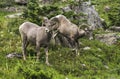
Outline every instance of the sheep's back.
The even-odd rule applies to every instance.
[[[48,44],[50,40],[49,34],[50,35],[49,31],[50,30],[45,27],[39,27],[37,30],[37,32],[36,41],[43,45]]]

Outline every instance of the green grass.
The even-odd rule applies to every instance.
[[[111,23],[112,21],[113,20],[109,18],[109,16],[110,12],[113,16],[110,16],[113,17],[114,16],[115,18],[116,13],[120,13],[117,11],[115,13],[115,11],[111,13],[112,9],[118,8],[120,6],[119,2],[120,4],[120,1],[118,0],[98,0],[100,1],[96,0],[91,0],[92,2],[92,4],[94,4],[98,13],[99,13],[100,17],[104,19],[107,25],[107,28],[111,26],[109,25],[113,24]],[[105,11],[104,7],[105,9],[105,5],[106,6],[110,7],[110,10],[109,11]],[[118,16],[119,18],[119,15]],[[116,19],[116,21],[117,21],[117,20]],[[115,24],[114,23],[114,25],[115,25]]]
[[[85,38],[80,39],[81,43],[82,42],[81,49],[79,49],[79,56],[76,56],[74,52],[72,52],[69,48],[58,46],[53,47],[55,46],[50,47],[49,54],[49,62],[53,65],[50,67],[46,66],[45,63],[45,54],[42,49],[40,60],[39,62],[36,62],[34,56],[35,58],[35,54],[31,55],[30,53],[35,53],[35,52],[34,48],[28,48],[29,56],[27,61],[23,61],[22,59],[15,59],[17,58],[10,59],[6,59],[5,56],[10,53],[15,52],[21,53],[21,46],[20,35],[16,33],[16,30],[13,30],[15,28],[9,28],[11,31],[9,32],[6,30],[8,27],[2,31],[2,36],[0,39],[1,40],[0,45],[0,55],[1,53],[0,59],[3,61],[0,61],[0,77],[1,79],[5,78],[10,79],[50,79],[66,79],[64,78],[73,79],[107,79],[114,78],[119,79],[120,69],[119,59],[120,61],[119,55],[120,57],[119,51],[120,53],[119,45],[108,46],[96,40],[88,40]],[[92,49],[86,51],[82,49],[83,48],[87,46],[88,46]]]
[[[29,46],[28,48],[28,52],[27,61],[25,61],[22,59],[15,58],[11,59],[7,59],[6,56],[7,54],[15,52],[19,53],[23,52],[21,50],[21,40],[20,35],[18,29],[19,25],[24,22],[24,20],[19,18],[20,19],[8,19],[4,18],[4,16],[12,13],[6,12],[0,12],[0,61],[0,79],[120,79],[120,62],[119,64],[120,58],[120,44],[118,40],[118,44],[109,46],[96,40],[89,40],[86,38],[82,38],[78,41],[80,41],[83,43],[80,45],[79,54],[80,55],[76,56],[75,53],[70,50],[70,48],[59,46],[55,46],[51,45],[49,49],[49,61],[52,66],[50,66],[50,67],[45,64],[45,54],[43,50],[42,48],[41,50],[40,62],[36,62],[35,56],[36,58],[35,50],[34,48]],[[99,4],[98,8],[100,7],[99,13],[102,9],[103,4],[101,3],[107,4],[106,2],[102,2],[104,1],[102,0],[98,2],[100,2],[101,6]],[[87,46],[91,48],[90,50],[83,50],[84,46],[85,48]],[[95,35],[97,33],[105,32],[102,30],[98,31],[95,31]],[[106,17],[102,12],[101,15],[103,14]],[[99,3],[97,2],[96,2],[94,3]],[[106,1],[108,0],[104,0]]]
[[[72,51],[68,48],[64,48],[60,46],[57,46],[56,49],[54,49],[50,48],[49,53],[49,62],[50,62],[52,66],[50,67],[48,67],[45,63],[45,54],[42,50],[41,55],[41,57],[39,62],[36,62],[34,56],[30,55],[31,56],[26,56],[28,57],[27,61],[23,61],[22,59],[12,58],[14,59],[7,59],[5,58],[6,54],[11,51],[11,48],[10,48],[5,45],[3,47],[5,46],[5,48],[2,48],[0,59],[3,61],[0,61],[1,65],[0,66],[0,77],[1,79],[5,78],[10,79],[66,79],[64,78],[73,79],[108,79],[112,78],[119,79],[120,70],[120,66],[119,62],[120,58],[119,59],[120,53],[119,55],[120,49],[116,46],[106,46],[106,45],[95,40],[90,41],[86,39],[82,39],[80,40],[83,44],[81,46],[81,48],[88,46],[92,49],[86,51],[82,49],[79,50],[80,55],[78,56],[76,56],[74,52],[70,52]],[[31,52],[35,52],[33,51],[29,51],[29,53]],[[20,44],[19,46],[16,47],[20,47]],[[116,48],[116,50],[113,49]],[[13,46],[12,48],[14,48]],[[30,50],[29,48],[28,50]],[[15,49],[14,50],[15,52]]]

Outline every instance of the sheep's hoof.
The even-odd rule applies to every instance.
[[[73,53],[74,51],[75,53],[76,49],[71,49]]]
[[[48,66],[52,66],[50,63],[46,62],[47,67]]]
[[[39,59],[36,59],[36,62],[39,62]]]
[[[26,58],[23,58],[24,61],[26,61]]]

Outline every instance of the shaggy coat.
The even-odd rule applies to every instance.
[[[37,57],[37,61],[39,59],[40,51],[39,52],[40,48],[41,46],[42,48],[42,46],[46,48],[45,50],[46,54],[46,64],[49,64],[48,59],[48,45],[51,38],[51,34],[49,29],[45,27],[41,27],[33,23],[29,22],[24,22],[24,23],[20,25],[19,29],[20,35],[21,33],[22,43],[22,47],[23,55],[23,59],[26,60],[26,49],[29,43],[31,43],[35,45],[36,45]]]
[[[50,19],[50,23],[51,25],[50,26],[52,29],[57,31],[57,33],[59,33],[66,37],[66,39],[67,37],[72,47],[77,49],[79,47],[79,43],[78,40],[81,36],[85,35],[85,31],[78,28],[78,26],[69,21],[64,15],[58,15]]]

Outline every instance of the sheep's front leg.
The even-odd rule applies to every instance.
[[[37,60],[35,61],[39,61],[40,53],[40,44],[38,43],[36,43],[36,47],[37,55]]]
[[[27,39],[27,37],[22,37],[22,49],[23,55],[23,59],[26,60],[26,49],[28,44]]]
[[[50,65],[48,61],[48,47],[45,48],[46,58],[46,63],[49,67]]]
[[[78,48],[79,50],[79,41],[77,39],[75,42],[75,49],[76,55],[79,55]]]
[[[72,38],[69,38],[69,42],[70,42],[72,48],[75,48],[75,42],[74,38],[70,37]]]
[[[70,38],[66,38],[68,39],[69,47],[72,48],[73,48],[72,42]]]
[[[78,39],[75,41],[75,45],[77,49],[80,48],[79,42]]]
[[[77,40],[75,42],[75,39],[71,39],[72,48],[74,48],[71,50],[75,51],[76,55],[79,55],[78,50],[78,48],[79,44]]]

